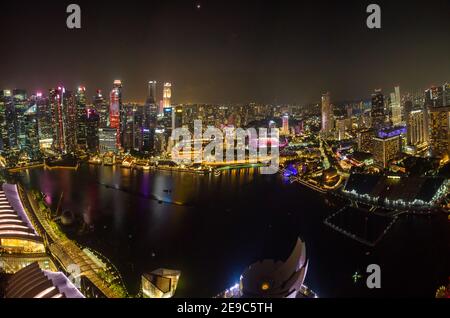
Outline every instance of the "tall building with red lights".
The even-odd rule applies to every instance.
[[[113,88],[110,94],[110,127],[117,129],[117,142],[116,144],[119,149],[121,143],[121,122],[122,100],[122,96],[121,92],[122,84],[120,80],[115,80]]]

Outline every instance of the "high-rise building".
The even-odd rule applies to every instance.
[[[163,100],[161,100],[159,101],[158,114],[163,114],[164,112],[163,104]]]
[[[407,144],[414,147],[419,146],[426,143],[426,138],[425,130],[426,130],[424,118],[424,110],[419,109],[410,112],[408,116],[407,125]]]
[[[378,89],[372,94],[371,105],[371,124],[372,128],[377,129],[379,129],[383,127],[385,123],[384,101],[384,97],[380,89]]]
[[[129,150],[133,148],[134,144],[134,113],[136,109],[137,105],[135,104],[125,104],[124,103],[123,108],[125,112],[125,118],[124,116],[125,123],[123,126],[121,146],[126,150]]]
[[[64,113],[63,111],[64,118],[65,136],[66,152],[71,153],[75,152],[76,148],[76,142],[77,122],[76,118],[77,114],[76,101],[75,94],[71,91],[66,90],[63,100],[63,106]]]
[[[378,136],[373,138],[373,154],[375,162],[379,164],[383,167],[386,168],[388,164],[391,160],[396,159],[400,155],[401,151],[401,135],[396,135],[392,136],[388,135],[386,136]]]
[[[14,89],[12,92],[13,101],[15,113],[14,119],[15,123],[16,133],[18,145],[21,150],[25,149],[26,138],[26,134],[25,129],[26,131],[25,115],[24,115],[30,106],[27,98],[27,94],[26,90],[22,89]]]
[[[116,128],[106,127],[104,128],[99,128],[99,134],[98,132],[99,140],[99,149],[100,153],[110,152],[114,152],[118,150],[117,145],[117,136],[118,132]]]
[[[441,107],[431,108],[429,113],[430,117],[429,121],[430,125],[430,146],[432,155],[441,158],[448,158],[450,155],[450,106],[445,107]]]
[[[33,104],[24,114],[25,130],[25,145],[24,149],[27,154],[29,159],[36,160],[40,159],[40,149],[39,136],[38,121],[37,104]]]
[[[18,146],[17,141],[17,133],[15,115],[15,110],[13,102],[11,90],[0,90],[0,128],[1,140],[0,149],[3,155],[9,156]]]
[[[63,100],[63,96],[65,93],[65,87],[57,87],[59,88],[49,90],[49,101],[51,109],[52,115],[52,123],[53,137],[52,135],[53,143],[52,148],[55,152],[60,153],[65,153],[65,140],[64,135],[65,127],[64,129]]]
[[[373,137],[375,136],[375,132],[374,129],[366,128],[362,128],[364,129],[360,129],[357,133],[358,146],[358,150],[362,152],[372,152],[373,146]]]
[[[183,106],[179,105],[175,106],[177,107],[174,107],[174,114],[173,118],[174,118],[173,126],[172,129],[184,127],[183,126]]]
[[[337,118],[335,122],[337,123],[335,124],[336,130],[336,136],[338,140],[342,140],[346,138],[346,134],[345,134],[348,129],[348,124],[350,121],[351,120],[342,117],[341,118]]]
[[[147,100],[149,103],[156,104],[156,99],[157,101],[156,94],[156,88],[157,82],[154,80],[152,80],[148,82],[148,93]]]
[[[412,110],[413,112],[414,106],[413,101],[409,99],[406,99],[404,103],[404,109],[403,107],[404,112],[404,116],[405,121],[406,123],[409,117],[409,113],[410,114]]]
[[[118,131],[116,136],[117,138],[116,148],[119,149],[121,145],[121,132],[124,131],[125,119],[125,111],[122,104],[122,85],[120,80],[115,80],[113,88],[110,94],[110,123],[109,127],[114,128]]]
[[[289,133],[289,116],[288,114],[284,114],[282,117],[282,127],[281,134],[286,135],[290,134]]]
[[[109,110],[108,103],[106,102],[100,89],[97,89],[95,95],[93,99],[93,104],[96,111],[99,116],[100,121],[99,124],[100,127],[108,127],[109,125]]]
[[[347,118],[352,118],[353,114],[353,105],[351,104],[347,105],[346,108]]]
[[[148,96],[144,107],[143,114],[142,137],[142,149],[147,152],[153,150],[154,146],[154,135],[157,122],[158,108],[156,102],[156,81],[149,81],[148,86]]]
[[[109,127],[119,129],[120,122],[119,107],[119,91],[115,88],[113,88],[110,94],[110,110],[109,117],[110,115],[109,123]]]
[[[321,107],[322,121],[322,132],[326,133],[330,133],[333,128],[333,109],[332,105],[330,101],[330,93],[326,92],[328,93],[323,94],[321,100],[322,109]]]
[[[427,109],[437,108],[445,106],[445,99],[444,88],[446,88],[446,84],[442,86],[434,86],[430,88],[425,91],[425,105],[429,108]]]
[[[134,115],[133,124],[133,131],[134,129],[133,138],[133,148],[138,151],[144,150],[143,149],[143,143],[144,145],[143,138],[144,116],[144,110],[145,106],[141,107],[142,106],[136,106],[134,110],[133,117]]]
[[[85,87],[80,86],[77,90],[76,95],[76,126],[77,124],[76,131],[77,147],[81,150],[86,150],[86,117],[87,119],[86,110],[86,98],[85,94],[86,90]]]
[[[163,108],[170,108],[171,106],[171,94],[172,96],[171,87],[171,83],[167,82],[165,84],[164,82],[163,97]]]
[[[52,147],[55,152],[61,154],[71,153],[75,151],[76,143],[76,108],[75,97],[71,91],[67,91],[64,87],[60,86],[58,88],[50,90],[49,97],[49,101],[52,113],[53,141]]]
[[[49,101],[48,97],[44,97],[41,92],[37,92],[34,97],[35,103],[37,107],[38,119],[39,136],[39,140],[41,144],[50,145],[52,144],[53,131],[52,124],[52,112]]]
[[[394,92],[390,94],[390,107],[391,121],[394,126],[400,125],[402,121],[402,113],[401,102],[400,87],[396,86]]]
[[[163,152],[167,148],[168,142],[167,134],[164,129],[156,129],[155,132],[154,152],[159,153]]]
[[[444,102],[444,106],[450,106],[450,85],[449,83],[445,83],[443,86],[443,92]]]
[[[86,124],[86,143],[87,149],[89,153],[97,153],[99,150],[99,129],[100,117],[96,110],[92,108],[88,108],[90,109],[87,109]]]

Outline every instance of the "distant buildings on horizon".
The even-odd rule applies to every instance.
[[[179,127],[192,127],[194,119],[201,119],[205,126],[230,127],[241,127],[270,118],[278,118],[282,136],[288,136],[303,133],[305,129],[304,120],[316,113],[316,107],[274,106],[252,103],[245,105],[208,105],[202,104],[172,105],[172,84],[166,81],[162,86],[162,101],[157,101],[157,81],[149,81],[146,101],[143,105],[123,102],[124,89],[120,80],[115,80],[109,93],[105,95],[101,90],[96,90],[90,105],[87,101],[86,88],[81,86],[74,91],[68,90],[62,86],[50,89],[47,95],[38,93],[28,96],[24,89],[0,90],[0,154],[18,163],[22,160],[39,161],[43,156],[84,153],[98,153],[124,151],[133,151],[151,155],[167,152],[170,147],[170,136],[173,129]],[[419,94],[402,93],[398,85],[387,96],[379,89],[375,90],[369,102],[347,103],[343,106],[335,106],[332,101],[332,95],[329,91],[321,96],[319,125],[320,134],[324,139],[343,140],[354,138],[357,142],[358,150],[372,153],[376,162],[385,167],[389,161],[404,153],[423,156],[432,156],[445,159],[449,157],[449,129],[450,85],[446,83],[440,86],[432,87]]]

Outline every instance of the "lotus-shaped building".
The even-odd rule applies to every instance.
[[[286,261],[275,261],[271,259],[262,260],[250,265],[242,275],[240,282],[240,293],[242,298],[296,298],[303,295],[301,291],[306,274],[308,262],[307,263],[305,243],[301,239],[297,239],[295,247]]]

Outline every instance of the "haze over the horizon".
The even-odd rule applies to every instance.
[[[60,83],[70,89],[82,84],[87,87],[90,98],[98,87],[106,92],[110,90],[114,79],[122,79],[124,87],[124,100],[143,102],[146,97],[148,80],[157,80],[160,96],[164,81],[173,82],[173,99],[175,103],[244,103],[254,101],[264,103],[304,103],[318,101],[322,92],[331,91],[333,101],[367,98],[375,88],[382,88],[386,93],[392,91],[395,85],[410,89],[419,89],[450,80],[450,42],[448,38],[450,27],[450,1],[440,0],[415,2],[403,1],[377,1],[382,11],[382,27],[379,31],[366,28],[366,8],[370,1],[321,1],[317,3],[298,1],[229,0],[137,1],[116,2],[103,0],[89,1],[76,1],[82,9],[82,27],[79,31],[66,28],[66,6],[74,1],[49,1],[37,3],[33,1],[3,3],[0,33],[3,43],[0,55],[0,88],[24,88],[31,92],[38,90],[46,91]]]

